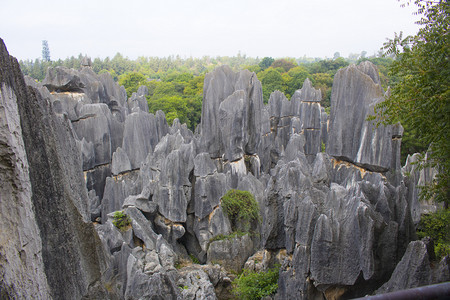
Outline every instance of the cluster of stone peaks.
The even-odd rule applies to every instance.
[[[279,90],[271,94],[268,104],[264,106],[261,85],[255,74],[245,70],[236,73],[226,66],[218,68],[205,76],[201,123],[194,134],[176,119],[170,127],[163,112],[149,113],[146,98],[148,90],[143,86],[129,98],[107,73],[96,75],[88,65],[76,70],[60,67],[48,69],[46,79],[41,84],[22,76],[16,60],[9,56],[2,41],[0,47],[0,125],[2,242],[1,247],[1,296],[13,298],[64,299],[228,299],[234,274],[244,268],[262,271],[276,264],[281,264],[276,299],[348,298],[448,280],[448,265],[445,260],[432,269],[429,264],[428,243],[415,240],[415,227],[424,208],[418,204],[416,187],[421,175],[407,166],[413,176],[406,179],[402,174],[399,161],[402,126],[376,126],[367,120],[375,104],[385,99],[376,67],[368,61],[339,70],[334,78],[330,117],[320,105],[321,94],[308,79],[289,101]],[[224,239],[216,238],[232,234],[232,225],[221,204],[221,199],[230,188],[252,192],[259,205],[262,222],[252,223],[251,234]],[[113,224],[116,211],[124,211],[131,223],[121,230]]]

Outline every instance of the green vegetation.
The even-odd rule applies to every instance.
[[[118,229],[122,231],[126,230],[131,223],[131,221],[129,217],[122,211],[116,211],[113,215],[113,219],[114,217],[113,223]]]
[[[254,197],[250,192],[231,189],[223,196],[221,204],[224,211],[228,217],[233,231],[238,231],[249,232],[253,226],[255,222],[259,222],[260,220],[259,206]]]
[[[171,56],[163,58],[153,57],[140,57],[135,60],[131,60],[117,53],[111,60],[108,56],[104,59],[96,58],[92,61],[92,69],[96,74],[109,73],[115,81],[124,86],[129,97],[142,85],[147,86],[149,91],[147,98],[150,112],[154,113],[158,110],[163,110],[170,125],[176,117],[193,131],[200,121],[203,93],[203,84],[205,74],[222,65],[228,65],[235,71],[246,69],[256,73],[262,84],[264,102],[267,103],[271,93],[276,90],[283,92],[289,99],[297,89],[301,88],[305,79],[309,77],[315,88],[322,90],[322,106],[330,107],[331,88],[334,76],[338,69],[346,66],[351,62],[357,63],[358,58],[371,61],[380,67],[380,76],[385,79],[385,84],[390,83],[387,74],[387,67],[392,60],[375,56],[368,58],[353,54],[351,60],[340,57],[333,59],[305,58],[298,59],[290,58],[283,58],[275,59],[270,57],[254,58],[239,54],[233,57],[223,57],[181,58],[177,56]],[[79,69],[84,55],[80,54],[77,58],[73,56],[64,60],[46,61],[42,59],[19,61],[23,73],[40,81],[44,79],[48,67],[64,66],[63,67]]]
[[[443,209],[431,214],[424,215],[422,216],[417,230],[417,234],[419,238],[423,238],[428,236],[432,238],[435,244],[435,254],[438,259],[450,254],[450,209]]]
[[[192,263],[196,264],[200,264],[200,263],[199,259],[192,254],[189,254],[190,260],[191,258]]]
[[[216,241],[223,240],[230,240],[237,237],[241,237],[247,234],[247,232],[237,231],[235,231],[230,234],[226,235],[222,234],[220,234],[214,237],[209,240],[209,243]]]
[[[434,181],[422,189],[421,199],[434,199],[442,202],[448,207],[450,196],[450,91],[450,36],[448,32],[450,25],[450,6],[447,1],[429,1],[415,0],[421,20],[417,23],[423,26],[416,35],[404,38],[401,33],[385,44],[386,53],[396,57],[390,68],[390,77],[396,79],[389,98],[376,107],[376,112],[381,122],[393,124],[399,121],[404,125],[406,142],[415,143],[412,148],[418,148],[426,149],[430,145],[428,160],[419,162],[420,167],[434,167],[438,168],[438,174]]]
[[[233,292],[239,299],[250,300],[258,299],[275,294],[278,288],[279,266],[273,268],[266,271],[268,272],[258,272],[246,270],[239,276],[233,281]]]

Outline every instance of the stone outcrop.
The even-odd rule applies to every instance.
[[[339,70],[334,81],[329,118],[320,104],[321,94],[307,79],[289,101],[280,91],[271,94],[268,105],[263,105],[261,84],[254,74],[247,70],[236,72],[227,67],[221,67],[205,76],[202,120],[195,134],[177,120],[169,128],[163,112],[149,114],[146,99],[148,90],[143,86],[128,99],[123,87],[118,87],[108,74],[95,75],[87,60],[81,69],[50,68],[42,85],[28,78],[25,83],[17,63],[0,43],[0,131],[2,242],[0,270],[2,297],[51,299],[130,299],[153,298],[176,299],[212,299],[228,297],[233,272],[240,272],[243,267],[263,270],[280,263],[277,299],[346,298],[448,280],[448,262],[444,260],[435,268],[429,267],[429,244],[416,240],[414,226],[422,210],[418,209],[416,186],[422,178],[408,164],[403,172],[414,175],[405,178],[400,169],[399,156],[402,129],[400,125],[376,127],[365,119],[384,95],[375,67],[369,62]],[[251,191],[259,205],[262,222],[253,226],[249,234],[227,238],[233,229],[220,201],[230,188]],[[117,211],[123,211],[130,222],[116,227]]]
[[[15,121],[11,119],[13,111],[9,109],[7,119],[16,122],[16,127],[10,127],[18,138],[21,134],[26,155],[23,151],[16,159],[22,159],[21,167],[29,169],[21,175],[18,171],[13,179],[19,184],[17,175],[24,176],[23,181],[10,195],[23,195],[17,200],[22,201],[24,206],[17,213],[21,213],[26,226],[19,226],[16,230],[26,230],[22,233],[8,237],[12,242],[19,241],[23,250],[19,248],[20,259],[10,258],[11,263],[2,264],[2,268],[16,261],[18,271],[26,269],[20,267],[20,260],[28,263],[23,266],[34,266],[25,277],[20,272],[14,276],[18,279],[6,278],[5,284],[9,285],[5,290],[9,297],[14,298],[32,293],[32,298],[39,295],[43,298],[69,299],[101,295],[106,298],[108,294],[101,282],[103,262],[101,244],[93,225],[89,220],[88,207],[88,195],[82,175],[82,165],[80,153],[67,117],[54,114],[48,98],[48,92],[41,94],[38,88],[26,85],[16,60],[9,57],[1,40],[2,96],[5,92],[11,96],[6,99],[11,103],[6,107],[17,106]],[[11,223],[1,227],[3,232],[9,232]],[[30,202],[23,201],[31,196],[33,211],[30,211]],[[29,276],[37,277],[21,283],[21,279]],[[14,164],[9,163],[9,169],[14,171]],[[18,124],[18,116],[20,116],[20,128]],[[41,244],[35,249],[36,243]]]
[[[242,157],[244,153],[251,154],[256,153],[261,137],[261,123],[262,125],[261,113],[263,106],[261,84],[254,73],[245,70],[235,74],[228,66],[218,68],[205,76],[204,91],[204,100],[202,106],[202,121],[200,126],[201,136],[201,144],[204,148],[203,151],[210,153],[212,158],[218,158],[225,154],[225,160],[234,161]]]
[[[22,77],[16,60],[9,56],[1,39],[0,42],[0,182],[0,212],[1,216],[0,247],[0,299],[22,299],[36,297],[42,299],[50,299],[51,291],[47,282],[42,254],[42,239],[33,209],[32,198],[32,188],[28,162],[20,120],[18,103],[18,97],[25,97],[30,98]]]
[[[378,73],[374,65],[369,62],[363,62],[358,66],[352,65],[346,68],[338,70],[334,78],[331,99],[331,109],[327,148],[327,154],[343,160],[348,161],[357,165],[373,171],[387,171],[391,166],[392,138],[392,126],[380,126],[376,127],[374,123],[366,121],[367,117],[375,111],[373,109],[376,104],[384,99],[384,93],[379,80]]]
[[[448,257],[444,257],[439,263],[431,264],[431,259],[434,258],[434,246],[432,240],[422,240],[420,241],[412,241],[409,245],[404,255],[392,274],[391,278],[376,291],[377,294],[381,294],[433,284],[448,281],[450,277],[449,268]]]

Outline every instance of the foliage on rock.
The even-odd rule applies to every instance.
[[[450,209],[444,209],[431,214],[423,215],[419,223],[417,233],[419,238],[430,237],[432,238],[435,244],[435,253],[437,258],[441,258],[445,256],[450,254]]]
[[[429,1],[415,0],[418,10],[417,14],[422,16],[418,24],[423,25],[415,36],[403,37],[402,33],[396,34],[394,38],[385,44],[386,54],[397,56],[391,67],[391,76],[397,79],[389,98],[376,107],[376,111],[383,122],[393,124],[399,121],[408,129],[414,130],[415,137],[421,145],[430,145],[430,156],[428,161],[422,161],[422,167],[436,167],[439,172],[435,180],[422,190],[421,198],[426,199],[433,198],[438,201],[445,202],[448,206],[450,195],[450,142],[448,138],[450,134],[450,87],[448,83],[450,79],[450,36],[448,32],[450,25],[450,7],[447,1]]]
[[[222,207],[224,210],[230,221],[231,225],[233,231],[241,230],[246,231],[250,231],[252,223],[260,221],[259,207],[254,197],[250,192],[231,189],[222,197]]]
[[[113,219],[113,223],[118,229],[122,230],[125,230],[131,223],[131,221],[129,217],[122,211],[116,211],[113,215],[114,221]]]
[[[279,266],[275,267],[264,272],[259,272],[247,270],[244,270],[242,274],[236,278],[233,282],[233,293],[240,299],[249,300],[253,300],[260,299],[267,296],[274,295],[278,288]]]

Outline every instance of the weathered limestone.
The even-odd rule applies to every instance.
[[[392,130],[391,126],[376,126],[371,122],[366,121],[367,117],[372,114],[374,105],[385,98],[377,73],[376,67],[368,61],[362,63],[358,66],[352,65],[337,72],[334,79],[331,100],[331,109],[327,149],[328,154],[337,158],[351,162],[373,171],[387,171],[391,167],[392,139]]]
[[[43,86],[27,78],[27,88],[15,63],[3,51],[0,57],[0,125],[1,191],[2,220],[2,254],[9,263],[0,263],[1,297],[13,297],[119,299],[163,298],[214,299],[228,296],[231,280],[224,269],[239,272],[250,255],[253,269],[264,270],[275,263],[281,264],[277,299],[348,298],[371,294],[392,276],[384,288],[388,289],[448,280],[448,263],[445,259],[435,268],[427,268],[426,257],[430,246],[424,242],[408,243],[415,238],[414,222],[418,220],[415,187],[419,180],[409,164],[404,170],[414,175],[408,180],[401,173],[398,161],[402,126],[376,128],[365,119],[383,95],[376,69],[370,62],[340,70],[335,80],[330,121],[320,104],[321,95],[307,79],[290,101],[280,92],[273,92],[267,106],[263,107],[261,85],[254,73],[243,71],[236,73],[225,66],[205,76],[202,122],[195,134],[177,120],[169,127],[162,111],[149,115],[146,99],[147,91],[143,86],[128,100],[124,89],[117,86],[108,74],[97,76],[90,68],[88,62],[78,71],[61,68],[50,69]],[[231,188],[250,191],[258,202],[263,220],[261,224],[252,223],[252,234],[214,241],[215,236],[232,234],[231,225],[222,207],[221,198]],[[120,229],[114,226],[115,212],[120,210],[129,216],[131,224]],[[177,270],[180,262],[191,261],[189,256],[197,258],[204,266],[194,265]],[[327,153],[323,153],[322,143],[327,143]]]
[[[19,82],[13,76],[21,74],[16,60],[10,57],[1,39],[0,40],[0,182],[0,241],[1,247],[0,261],[0,298],[9,299],[22,299],[36,297],[42,299],[50,299],[51,292],[47,282],[42,254],[42,240],[32,206],[32,187],[29,175],[29,166],[21,128],[17,97],[29,96],[23,81]]]
[[[418,287],[450,280],[449,267],[447,258],[443,258],[440,264],[435,264],[433,268],[432,267],[430,254],[434,257],[434,249],[433,245],[429,245],[430,241],[420,240],[422,241],[412,241],[409,245],[403,257],[396,267],[389,281],[379,288],[376,292],[378,294],[386,293],[401,290]]]
[[[211,242],[208,249],[207,255],[208,259],[208,263],[219,264],[228,270],[239,273],[242,269],[249,256],[253,254],[254,252],[252,239],[247,234],[241,237],[237,237]]]
[[[49,100],[41,95],[39,90],[26,86],[17,62],[9,57],[1,41],[1,59],[2,76],[11,86],[16,98],[25,150],[29,168],[29,178],[31,185],[31,199],[33,203],[33,209],[25,219],[31,223],[35,217],[42,241],[38,239],[39,234],[27,243],[27,235],[9,237],[10,241],[21,237],[23,246],[27,249],[21,253],[22,259],[31,254],[26,260],[35,264],[29,275],[37,277],[22,287],[28,288],[19,293],[28,294],[33,287],[43,288],[31,297],[41,294],[44,299],[48,297],[66,299],[88,297],[95,295],[108,296],[108,292],[104,289],[101,276],[104,259],[100,241],[90,221],[87,192],[82,175],[82,166],[81,157],[68,118],[53,114]],[[31,255],[34,242],[42,243],[42,252],[37,256]],[[48,286],[48,290],[43,280],[39,262],[39,255],[42,255],[45,275]],[[24,202],[24,213],[26,213],[26,202]],[[11,289],[11,295],[15,295]]]
[[[225,66],[217,68],[214,72],[207,74],[205,78],[204,91],[204,99],[202,109],[202,122],[200,127],[201,135],[201,145],[205,148],[201,150],[208,152],[212,158],[217,158],[226,152],[226,160],[238,160],[244,153],[251,154],[256,153],[260,142],[261,134],[261,112],[263,105],[261,84],[257,79],[255,74],[245,70],[235,74],[230,68]]]
[[[420,154],[416,152],[416,154],[407,157],[405,165],[401,170],[404,176],[405,184],[408,188],[408,193],[407,197],[408,201],[411,211],[411,215],[415,224],[419,223],[421,215],[423,214],[435,212],[437,210],[437,206],[432,199],[425,201],[420,201],[419,199],[420,187],[430,183],[437,174],[437,169],[429,167],[423,168],[419,168]],[[426,153],[424,159],[426,162]]]

